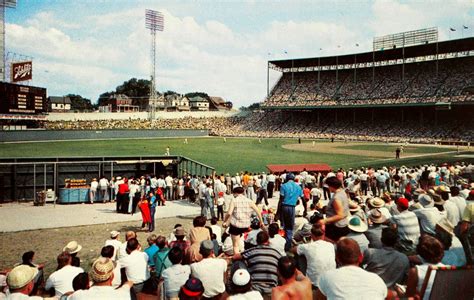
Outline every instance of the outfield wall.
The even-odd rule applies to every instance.
[[[88,120],[117,120],[140,119],[146,120],[149,119],[149,112],[117,112],[101,113],[97,112],[87,113],[54,113],[52,112],[47,115],[46,119],[49,121],[65,121]],[[156,119],[177,119],[187,117],[199,118],[222,117],[229,117],[240,114],[240,111],[208,111],[176,112],[170,112],[158,111],[154,114]]]
[[[36,141],[61,140],[71,140],[116,139],[145,138],[161,138],[184,137],[199,137],[208,136],[208,130],[169,130],[165,129],[151,130],[131,130],[125,129],[123,130],[35,130],[13,131],[0,131],[0,142]]]

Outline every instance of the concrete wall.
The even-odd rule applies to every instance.
[[[159,130],[127,130],[103,130],[99,131],[87,130],[32,130],[10,131],[0,131],[0,142],[31,141],[56,140],[68,140],[91,139],[107,139],[130,138],[150,138],[173,137],[189,137],[208,136],[208,130],[169,130],[165,129]]]

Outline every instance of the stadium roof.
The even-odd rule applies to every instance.
[[[270,64],[279,69],[300,68],[323,66],[329,66],[339,64],[352,64],[356,61],[358,63],[363,63],[385,61],[406,58],[410,58],[440,54],[469,51],[474,50],[474,37],[470,37],[461,39],[432,43],[401,48],[383,49],[375,51],[337,56],[305,58],[269,61]]]

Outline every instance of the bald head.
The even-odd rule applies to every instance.
[[[127,241],[132,238],[136,238],[137,237],[135,232],[133,231],[127,231],[125,236]]]
[[[342,265],[358,265],[362,256],[361,253],[360,248],[356,241],[352,239],[348,238],[342,238],[337,242],[336,247],[337,247],[336,252],[336,260]]]

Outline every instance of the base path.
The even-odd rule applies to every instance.
[[[0,232],[9,232],[50,228],[69,227],[85,225],[110,223],[130,221],[136,220],[139,224],[141,220],[141,213],[138,209],[134,215],[120,214],[116,213],[115,208],[115,203],[76,204],[60,205],[54,205],[49,203],[44,206],[33,206],[32,202],[27,203],[13,203],[3,204],[0,208]],[[200,207],[187,201],[167,201],[165,206],[158,206],[156,212],[155,217],[158,224],[160,218],[196,215],[200,214]]]

